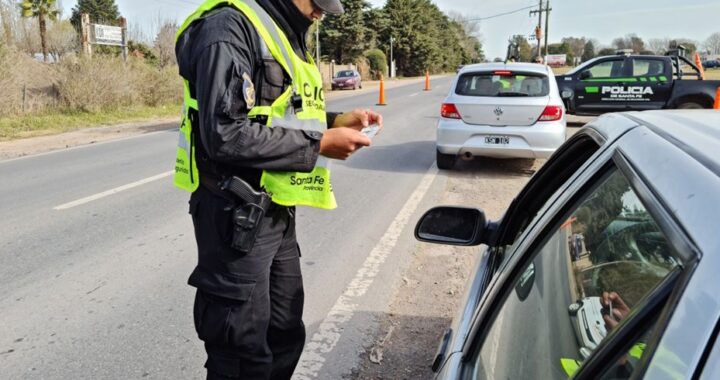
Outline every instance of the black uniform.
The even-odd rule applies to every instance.
[[[208,378],[287,379],[291,376],[304,346],[305,330],[301,320],[304,298],[299,259],[300,253],[295,234],[294,209],[273,204],[262,221],[254,248],[246,255],[231,248],[232,210],[236,200],[215,186],[218,180],[234,175],[243,179],[258,190],[262,169],[286,171],[312,171],[318,156],[321,132],[286,129],[280,125],[269,128],[263,125],[263,120],[251,120],[247,115],[249,108],[242,89],[248,77],[252,79],[258,105],[270,105],[292,82],[276,61],[262,57],[258,33],[241,12],[227,5],[212,11],[185,30],[178,41],[176,50],[181,76],[190,82],[192,95],[198,100],[199,115],[194,125],[197,167],[201,174],[201,187],[191,195],[190,208],[195,228],[199,261],[188,282],[197,289],[194,312],[196,330],[208,353]],[[284,31],[299,56],[305,57],[304,35],[311,24],[289,0],[257,0]],[[328,114],[328,124],[332,125],[336,114]]]

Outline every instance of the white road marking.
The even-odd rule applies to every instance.
[[[84,204],[133,188],[158,180],[168,177],[174,174],[174,170],[166,172],[147,178],[128,184],[111,189],[107,191],[96,194],[74,201],[52,208],[55,210],[64,210]]]
[[[297,380],[309,380],[315,378],[325,363],[325,355],[330,353],[336,346],[346,323],[351,320],[358,306],[358,299],[363,296],[372,284],[382,265],[397,243],[399,237],[438,173],[437,165],[433,164],[423,178],[420,183],[391,224],[388,229],[373,249],[344,292],[338,299],[305,347],[292,379]]]
[[[413,97],[419,95],[419,93],[412,93],[414,94],[410,94],[409,97]]]

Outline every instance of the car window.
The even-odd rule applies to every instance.
[[[521,378],[566,379],[589,358],[604,339],[674,268],[680,265],[679,257],[668,242],[665,236],[630,186],[627,179],[616,169],[607,175],[570,210],[559,224],[543,235],[541,243],[528,262],[520,271],[489,327],[474,358],[474,378]]]
[[[655,59],[637,58],[633,58],[633,76],[638,77],[652,77],[657,76],[664,75],[665,71],[665,62],[660,60]]]
[[[528,96],[532,97],[543,96],[547,96],[549,92],[549,84],[548,77],[544,75],[536,73],[518,73],[509,71],[483,72],[467,73],[460,76],[457,83],[455,92],[459,95],[470,96],[495,97],[501,96],[506,97],[515,97]]]
[[[594,65],[584,70],[583,73],[587,72],[591,75],[587,78],[615,78],[624,76],[624,59],[618,59],[614,60],[604,61]]]
[[[340,71],[337,76],[340,77],[350,77],[354,76],[354,75],[353,71]]]

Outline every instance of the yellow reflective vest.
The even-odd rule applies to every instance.
[[[269,106],[254,106],[248,113],[249,117],[266,116],[268,128],[277,125],[287,128],[317,131],[324,132],[327,128],[325,105],[321,75],[310,55],[304,60],[296,54],[284,33],[266,12],[253,0],[207,0],[191,15],[185,21],[178,31],[177,38],[194,22],[216,7],[229,5],[242,12],[253,25],[260,36],[263,50],[267,50],[292,79],[292,84]],[[313,170],[307,173],[295,172],[263,171],[260,184],[270,195],[273,202],[285,206],[303,205],[325,209],[333,209],[337,207],[330,180],[329,160],[320,155]],[[199,186],[199,175],[195,159],[195,143],[192,130],[198,120],[191,120],[193,115],[197,115],[198,103],[196,99],[192,98],[189,81],[184,80],[184,102],[176,160],[174,182],[177,187],[193,193]]]

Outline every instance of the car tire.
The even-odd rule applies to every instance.
[[[436,157],[437,165],[439,169],[448,170],[452,169],[455,163],[456,157],[457,156],[453,155],[443,154],[438,151],[436,151]]]
[[[579,310],[582,306],[582,301],[578,301],[578,302],[572,304],[568,306],[568,312],[571,316],[575,316]]]
[[[702,109],[705,108],[701,105],[697,103],[693,102],[686,102],[679,105],[678,105],[677,109]]]

